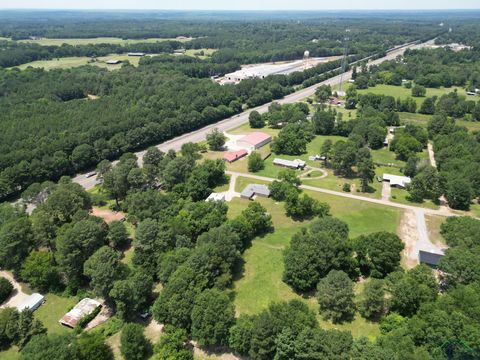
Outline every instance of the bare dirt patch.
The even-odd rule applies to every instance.
[[[410,210],[405,210],[399,225],[398,233],[403,242],[404,242],[405,248],[402,253],[402,265],[409,269],[415,267],[418,263],[418,258],[415,252],[416,244],[418,240],[418,235],[416,217],[414,212]]]
[[[192,341],[191,343],[193,347],[194,355],[194,359],[207,360],[245,360],[244,358],[237,356],[230,352],[227,352],[227,350],[220,348],[212,348],[200,347],[196,342]]]
[[[9,299],[0,306],[0,308],[4,308],[9,307],[16,308],[16,306],[24,302],[29,296],[29,295],[23,292],[21,286],[13,277],[9,272],[5,271],[0,271],[0,276],[5,278],[9,280],[13,286],[14,290],[13,288],[12,294]]]
[[[125,214],[122,212],[116,212],[108,209],[104,209],[96,207],[93,207],[91,211],[91,215],[96,216],[102,218],[106,223],[110,223],[114,221],[121,221],[125,218]]]

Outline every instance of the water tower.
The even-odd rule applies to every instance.
[[[303,60],[304,69],[307,69],[309,66],[310,53],[307,49],[304,53]]]

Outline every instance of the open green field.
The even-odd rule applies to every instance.
[[[399,113],[400,119],[403,124],[412,124],[427,127],[429,119],[431,118],[431,115],[418,114],[408,113]],[[468,121],[457,119],[455,121],[457,125],[466,127],[470,131],[480,131],[480,122]]]
[[[45,38],[22,40],[17,42],[24,43],[33,43],[38,44],[44,46],[61,46],[62,44],[75,45],[102,44],[117,44],[124,45],[128,44],[145,43],[151,43],[167,41],[173,40],[174,41],[187,42],[192,40],[192,38],[157,38],[135,39],[125,39],[114,37],[100,37],[96,38],[61,38],[57,39],[49,38]]]
[[[237,313],[255,314],[265,308],[272,302],[293,299],[299,299],[306,302],[318,314],[318,306],[314,298],[304,298],[297,294],[287,285],[282,281],[283,265],[283,251],[289,244],[291,236],[302,227],[308,225],[309,221],[296,222],[285,216],[284,203],[276,203],[272,199],[256,198],[262,204],[272,216],[275,231],[263,237],[254,239],[251,247],[244,254],[245,265],[244,270],[239,279],[235,281],[234,288],[236,295],[235,302]],[[349,225],[351,237],[382,230],[396,232],[402,212],[401,210],[368,203],[310,191],[306,191],[310,196],[330,204],[333,215],[343,220]],[[352,323],[337,325],[321,320],[321,315],[317,315],[323,328],[336,328],[342,330],[351,330],[355,337],[363,336],[374,337],[378,335],[378,325],[369,322],[357,315]],[[229,205],[229,217],[233,218],[237,215],[248,205],[249,201],[242,199],[234,199]],[[258,181],[249,179],[249,182],[258,183]]]
[[[93,59],[89,57],[73,57],[57,58],[49,60],[40,60],[27,63],[17,66],[16,67],[23,70],[29,67],[42,68],[46,70],[59,69],[65,69],[87,65],[92,65],[109,69],[110,70],[120,69],[123,63],[127,61],[134,66],[138,66],[141,57],[131,57],[126,54],[111,54],[106,56],[100,57]],[[106,60],[114,59],[122,61],[122,63],[113,65],[106,64]]]
[[[185,55],[187,56],[196,57],[200,59],[206,59],[212,56],[218,49],[208,48],[203,48],[201,49],[188,49],[185,51]],[[200,54],[203,52],[203,55]]]
[[[433,209],[435,210],[439,209],[439,205],[438,205],[434,203],[430,200],[425,200],[421,203],[413,202],[409,200],[407,198],[409,194],[407,190],[395,188],[392,187],[390,200],[393,202],[401,203],[402,204],[420,207],[424,207],[429,209]]]
[[[50,293],[45,295],[45,303],[38,308],[34,313],[35,318],[39,319],[47,329],[49,334],[62,334],[71,332],[74,330],[62,325],[58,321],[79,301],[74,297],[62,297]]]
[[[357,90],[359,94],[372,93],[382,95],[391,96],[395,97],[395,99],[399,98],[403,99],[411,96],[411,89],[408,89],[403,86],[399,86],[379,84],[374,87],[370,87],[366,89]],[[457,87],[446,88],[440,87],[442,88],[427,88],[426,95],[425,97],[413,97],[417,103],[418,106],[421,105],[426,97],[438,96],[439,97],[444,94],[451,92],[453,92],[456,88],[459,95],[467,95],[464,89]]]

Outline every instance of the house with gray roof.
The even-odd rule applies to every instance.
[[[255,196],[269,197],[270,193],[269,187],[265,185],[257,184],[250,184],[245,187],[245,188],[241,193],[241,198],[247,199],[251,199]]]

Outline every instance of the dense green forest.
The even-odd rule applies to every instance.
[[[439,31],[428,22],[412,24],[404,20],[389,26],[379,19],[372,23],[363,19],[354,19],[343,22],[323,19],[300,22],[270,21],[272,22],[219,20],[213,23],[205,21],[190,22],[175,20],[165,23],[159,23],[149,20],[137,25],[144,29],[156,29],[153,33],[142,32],[143,36],[171,37],[179,35],[197,37],[187,47],[200,48],[206,46],[220,49],[209,60],[164,55],[141,60],[139,68],[126,65],[120,70],[111,72],[93,67],[86,67],[46,72],[38,69],[16,70],[0,70],[1,138],[0,177],[0,196],[4,197],[17,192],[33,182],[58,178],[95,165],[99,160],[116,158],[124,152],[146,147],[219,120],[241,111],[244,106],[252,107],[281,97],[293,91],[293,86],[299,85],[308,86],[325,79],[328,72],[340,66],[338,61],[319,65],[302,73],[298,72],[285,76],[271,76],[265,79],[244,81],[236,86],[220,86],[211,82],[208,77],[239,69],[241,63],[248,62],[300,58],[307,47],[315,57],[342,53],[345,28],[351,25],[350,44],[351,61],[360,57],[380,52],[396,44],[429,37]],[[141,51],[170,53],[182,44],[176,41],[122,45],[112,44],[45,46],[4,41],[0,62],[8,66],[36,59],[78,55],[97,56],[112,52]],[[57,19],[50,26],[33,21],[28,26],[22,23],[22,27],[28,31],[28,36],[53,35],[52,31],[57,31],[56,36],[80,37],[97,30],[96,36],[109,36],[102,21],[90,21],[81,32],[66,25],[61,29]],[[15,26],[7,19],[0,27],[1,34],[10,37]],[[99,100],[91,101],[84,100],[88,94],[99,96]],[[117,19],[110,25],[117,29],[122,19]],[[135,33],[136,26],[121,26]],[[133,33],[116,35],[135,37]]]

